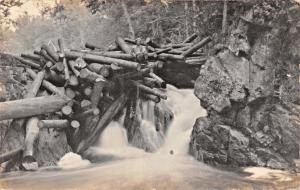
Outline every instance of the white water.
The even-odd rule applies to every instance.
[[[180,190],[233,189],[274,189],[274,180],[266,181],[269,183],[263,183],[256,181],[250,181],[246,178],[238,174],[219,170],[206,165],[200,162],[196,161],[191,157],[187,155],[189,140],[192,128],[196,118],[206,115],[205,110],[200,107],[200,103],[194,95],[192,90],[180,90],[169,86],[167,90],[168,98],[167,103],[171,108],[174,113],[174,120],[169,127],[163,146],[155,153],[147,153],[130,145],[127,140],[127,135],[122,125],[123,121],[111,122],[107,128],[102,134],[99,141],[99,146],[90,149],[88,153],[101,158],[109,158],[106,161],[99,164],[92,164],[88,167],[70,170],[73,166],[76,165],[82,167],[87,162],[76,155],[69,154],[61,160],[59,166],[69,169],[69,170],[49,171],[42,170],[34,173],[22,173],[10,174],[0,181],[0,188],[3,187],[7,189],[28,189],[33,190],[46,189],[99,190],[115,190],[119,189],[134,190]],[[158,135],[154,125],[154,113],[151,106],[144,102],[142,107],[143,111],[143,136],[150,141],[156,142]],[[171,149],[175,154],[170,154]]]

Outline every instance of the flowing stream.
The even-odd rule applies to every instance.
[[[123,121],[114,121],[110,123],[99,139],[99,145],[88,150],[90,160],[94,160],[97,163],[90,163],[90,161],[82,159],[79,155],[72,153],[66,154],[58,163],[58,167],[53,168],[42,168],[38,171],[34,172],[17,172],[2,174],[0,181],[0,187],[7,189],[34,189],[38,190],[42,189],[87,190],[93,189],[102,190],[113,190],[117,189],[132,190],[179,190],[248,189],[272,189],[281,187],[279,182],[286,184],[296,183],[294,177],[289,175],[285,172],[269,170],[263,170],[265,175],[256,178],[241,172],[229,172],[214,168],[193,159],[188,153],[189,138],[196,118],[206,115],[206,111],[200,107],[199,101],[194,95],[192,90],[179,90],[169,85],[167,89],[168,98],[167,103],[174,113],[174,119],[167,132],[163,145],[154,153],[148,153],[140,149],[133,147],[128,144],[126,130],[122,127]],[[150,103],[142,107],[143,112],[146,116],[142,124],[142,134],[156,145],[158,145],[160,140],[153,123],[154,112],[153,105]],[[255,173],[257,170],[253,168],[247,171]]]

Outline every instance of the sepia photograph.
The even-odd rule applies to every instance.
[[[0,190],[300,190],[300,0],[0,0]]]

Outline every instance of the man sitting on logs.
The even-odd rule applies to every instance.
[[[148,53],[146,47],[141,45],[142,43],[142,42],[141,38],[137,38],[136,41],[136,45],[132,48],[131,53],[135,58],[137,60],[135,61],[141,64],[146,64],[148,59]]]

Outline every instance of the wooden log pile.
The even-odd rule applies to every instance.
[[[65,130],[74,152],[81,153],[94,144],[100,134],[110,122],[125,106],[130,90],[139,90],[140,98],[157,103],[168,98],[161,89],[166,88],[166,82],[155,71],[163,70],[166,61],[179,61],[188,64],[202,64],[207,59],[201,48],[211,41],[211,37],[206,37],[198,42],[194,42],[198,35],[194,34],[181,43],[162,45],[156,43],[149,38],[140,43],[136,40],[118,37],[113,45],[104,50],[89,42],[85,44],[86,49],[67,49],[62,39],[58,39],[57,47],[44,44],[32,54],[22,54],[16,58],[26,69],[26,73],[32,82],[27,94],[23,99],[4,102],[0,102],[0,120],[6,120],[10,119],[17,120],[26,130],[24,145],[0,156],[1,164],[17,155],[22,154],[21,166],[24,170],[34,170],[38,167],[34,155],[36,143],[40,129],[51,128],[58,130]],[[92,126],[87,128],[86,124]],[[96,122],[89,122],[89,119]]]

